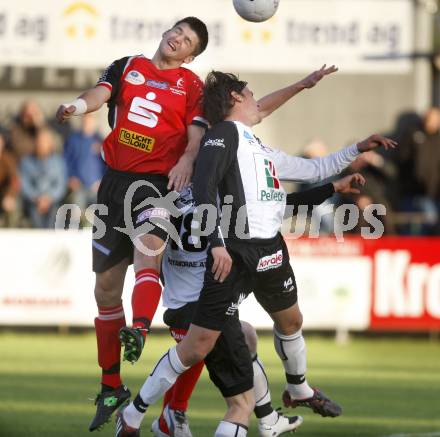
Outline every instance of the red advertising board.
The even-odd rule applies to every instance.
[[[296,239],[286,234],[286,241],[292,257],[315,257],[321,261],[327,257],[332,259],[352,257],[367,260],[371,263],[371,269],[365,270],[371,272],[371,278],[359,277],[359,284],[363,281],[368,281],[371,295],[369,311],[370,315],[369,330],[412,331],[425,331],[440,330],[440,237],[383,237],[379,239],[365,239],[358,237],[346,237],[343,242],[337,242],[334,238],[304,239]],[[338,273],[345,274],[342,265]],[[316,265],[316,273],[319,274],[319,265]]]

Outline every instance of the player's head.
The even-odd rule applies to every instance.
[[[213,125],[228,118],[238,120],[250,126],[257,124],[261,121],[261,116],[259,112],[258,104],[253,96],[253,94],[247,86],[247,82],[241,80],[235,75],[231,73],[225,73],[218,71],[211,71],[206,78],[205,83],[203,97],[203,108],[204,114],[208,121]]]
[[[185,63],[189,63],[206,49],[208,42],[208,31],[206,26],[202,21],[195,17],[186,17],[176,22],[173,27],[164,33],[159,48],[159,49],[164,57]]]

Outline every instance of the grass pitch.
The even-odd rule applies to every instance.
[[[302,408],[293,411],[304,416],[304,423],[296,435],[300,437],[353,436],[403,437],[440,436],[440,343],[416,339],[355,339],[344,345],[335,344],[334,340],[306,336],[309,364],[308,379],[311,384],[318,386],[343,406],[343,416],[335,419],[320,417]],[[94,333],[69,335],[0,333],[0,437],[74,437],[92,435],[88,431],[88,425],[94,413],[93,398],[98,387],[99,373],[95,363],[96,351]],[[204,372],[190,404],[189,417],[194,437],[208,437],[212,435],[225,410],[223,400]],[[166,334],[150,335],[141,359],[136,365],[123,364],[124,380],[134,396],[157,359],[173,342]],[[273,348],[271,336],[261,336],[259,346],[259,354],[265,365],[270,381],[274,407],[281,405],[280,397],[284,383],[283,369]],[[159,406],[150,407],[142,428],[142,436],[150,436],[150,424],[159,412]],[[115,435],[113,422],[96,435],[103,437]],[[254,418],[248,435],[258,436]]]

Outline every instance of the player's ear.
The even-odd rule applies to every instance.
[[[240,102],[240,103],[243,102],[243,96],[239,93],[235,91],[233,91],[231,92],[231,96],[233,100],[233,101]]]
[[[192,62],[195,58],[195,56],[194,55],[190,55],[188,56],[184,59],[184,63],[188,64]]]

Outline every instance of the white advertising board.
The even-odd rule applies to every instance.
[[[234,11],[231,0],[163,0],[159,2],[151,0],[126,0],[122,3],[97,0],[47,0],[40,2],[21,0],[14,2],[0,0],[0,65],[72,67],[105,67],[114,60],[124,56],[143,53],[148,57],[152,56],[164,31],[180,18],[191,15],[199,17],[207,23],[210,31],[210,42],[207,51],[192,64],[195,71],[204,72],[214,69],[231,70],[235,72],[247,71],[270,72],[310,71],[325,63],[338,65],[341,72],[376,73],[407,73],[412,65],[403,55],[412,52],[414,35],[414,20],[413,1],[406,0],[282,0],[275,16],[266,22],[257,24],[245,22]]]
[[[91,270],[91,231],[16,231],[0,230],[0,325],[83,326],[92,326],[97,311],[93,293],[94,285],[94,275]],[[362,257],[343,258],[307,256],[295,256],[292,261],[296,275],[301,309],[304,314],[304,327],[316,329],[343,329],[362,330],[367,329],[369,324],[371,263]],[[272,321],[251,295],[240,307],[240,316],[259,328],[272,328]],[[123,294],[127,323],[131,321],[131,294],[134,281],[133,270],[129,268]],[[164,310],[160,305],[152,326],[163,326],[162,315]],[[319,264],[319,276],[316,268]]]

